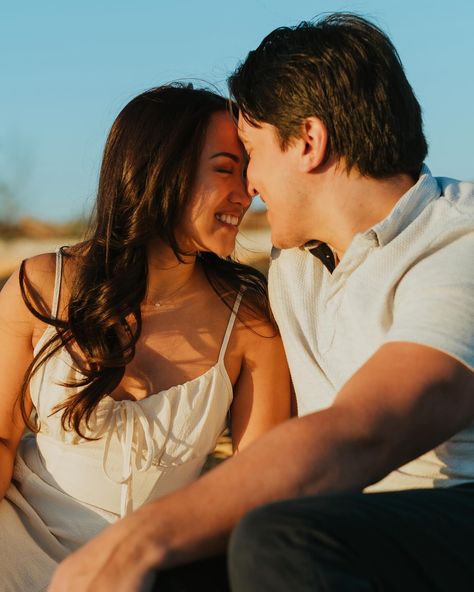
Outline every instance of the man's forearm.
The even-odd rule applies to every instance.
[[[130,582],[153,565],[169,567],[215,554],[223,550],[233,527],[246,512],[265,503],[312,493],[358,490],[381,479],[392,470],[438,445],[474,421],[473,376],[463,365],[437,350],[414,344],[387,344],[345,384],[331,407],[303,417],[289,420],[273,429],[236,456],[184,489],[147,505],[102,533],[81,551],[62,570],[57,590],[62,592],[62,582],[79,570],[86,575],[93,569],[107,582],[117,579],[111,575],[123,564]],[[99,566],[91,568],[91,562]]]
[[[152,567],[164,569],[224,552],[231,531],[242,516],[255,507],[275,501],[314,493],[359,490],[385,476],[388,472],[409,459],[406,454],[420,454],[424,451],[421,447],[407,451],[401,445],[420,429],[419,423],[411,425],[406,416],[403,421],[390,421],[350,396],[347,401],[304,417],[291,419],[276,427],[240,453],[187,487],[143,507],[106,530],[61,564],[50,587],[50,592],[109,591],[113,581],[116,592],[137,590],[145,573]],[[430,446],[440,442],[428,440],[423,445]],[[74,582],[68,589],[67,582]],[[407,431],[407,423],[413,428]]]
[[[373,460],[372,450],[364,454],[362,439],[349,435],[344,439],[338,426],[338,409],[328,409],[308,417],[289,420],[260,439],[246,450],[184,489],[143,507],[129,518],[127,541],[123,541],[124,545],[131,545],[130,535],[135,539],[134,544],[154,550],[154,563],[168,567],[212,555],[224,550],[229,534],[236,523],[246,512],[259,505],[286,498],[317,492],[358,489],[368,484],[360,481],[360,474],[366,475],[366,480],[370,481],[370,473],[362,465],[365,458]]]

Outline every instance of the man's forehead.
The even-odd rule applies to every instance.
[[[253,140],[251,139],[256,136],[254,135],[269,124],[262,123],[257,125],[254,125],[250,122],[239,111],[238,123],[237,128],[239,137],[243,143]]]

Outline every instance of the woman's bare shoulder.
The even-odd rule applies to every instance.
[[[234,333],[235,337],[234,343],[237,351],[243,361],[251,362],[252,365],[264,366],[268,366],[269,360],[273,366],[273,361],[282,360],[282,355],[283,347],[280,335],[277,327],[272,318],[267,317],[251,308],[245,306],[244,295],[236,320]]]
[[[0,293],[0,323],[5,330],[9,328],[17,333],[31,334],[39,320],[32,313],[26,303],[25,299],[42,314],[48,314],[48,305],[51,301],[54,287],[55,263],[55,253],[45,253],[27,259],[12,274],[5,284]]]
[[[17,309],[23,307],[28,309],[24,301],[25,297],[29,302],[41,315],[50,316],[56,282],[56,276],[57,256],[56,252],[45,252],[26,259],[21,264],[13,273],[7,281],[2,291],[2,300],[4,304],[8,302]],[[62,288],[69,286],[76,265],[75,248],[63,248],[61,285],[62,291],[62,301],[66,290]]]
[[[50,252],[33,256],[23,262],[23,285],[25,294],[35,308],[43,315],[50,316],[51,312],[51,306],[53,299],[56,271],[56,253]]]
[[[279,330],[268,305],[268,310],[264,310],[263,303],[257,301],[256,296],[246,290],[243,294],[238,313],[238,322],[243,333],[248,335],[249,339],[253,335],[259,338],[279,338]]]

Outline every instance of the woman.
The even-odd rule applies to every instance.
[[[140,505],[195,480],[224,426],[230,408],[234,451],[240,449],[289,415],[289,377],[281,343],[270,317],[263,278],[255,270],[230,261],[239,224],[251,201],[244,184],[245,159],[226,100],[210,92],[176,85],[149,90],[131,101],[118,116],[108,137],[102,165],[93,224],[86,242],[27,260],[0,293],[0,500],[0,565],[3,591],[44,590],[57,563],[104,528]],[[33,431],[22,439],[25,425]]]

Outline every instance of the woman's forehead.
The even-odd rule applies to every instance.
[[[243,150],[242,146],[237,133],[237,127],[233,119],[228,113],[223,111],[212,115],[209,124],[206,135],[205,143],[203,151],[210,157],[215,154],[220,153],[228,153],[233,154],[240,158]]]

